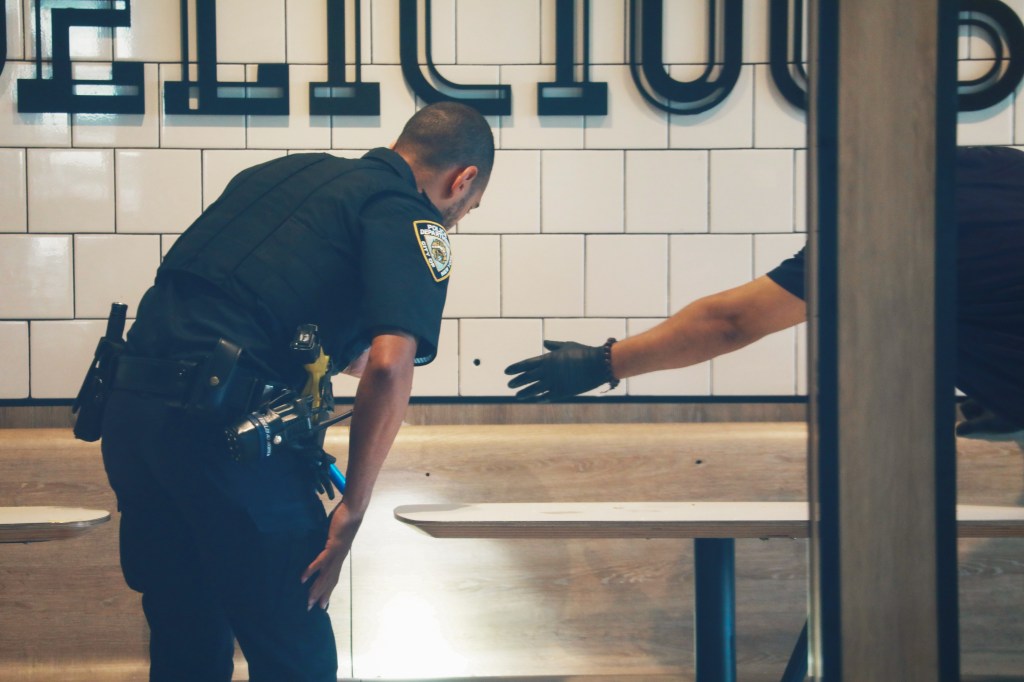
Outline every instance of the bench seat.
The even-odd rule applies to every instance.
[[[734,502],[695,501],[691,502],[586,502],[564,503],[506,503],[407,505],[397,507],[394,512],[397,519],[437,538],[480,538],[503,539],[526,538],[646,538],[805,538],[809,537],[808,506],[807,502]],[[1024,537],[1024,507],[958,505],[958,536],[976,538]]]

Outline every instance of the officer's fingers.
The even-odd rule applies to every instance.
[[[314,603],[322,609],[326,609],[328,607],[331,595],[337,583],[337,576],[332,581],[326,580],[323,574],[316,582],[310,596],[310,604]]]
[[[325,550],[320,553],[301,575],[300,582],[304,584],[314,575],[319,572],[326,558],[327,552]]]
[[[568,342],[557,341],[551,340],[543,340],[543,347],[550,351],[555,351],[559,349]]]
[[[322,608],[326,608],[329,602],[330,596],[338,582],[344,557],[333,555],[325,550],[310,567],[318,566],[319,573],[309,589],[307,600],[307,611],[315,604]]]

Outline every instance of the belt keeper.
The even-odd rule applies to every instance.
[[[615,377],[613,373],[611,359],[611,348],[613,344],[617,342],[617,338],[609,337],[602,347],[603,353],[603,357],[606,375],[609,386],[609,390],[615,389],[621,381]]]

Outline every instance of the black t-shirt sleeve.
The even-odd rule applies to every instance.
[[[394,194],[379,198],[365,208],[362,214],[362,235],[360,249],[362,286],[361,317],[365,334],[370,337],[376,330],[395,329],[404,331],[417,338],[416,365],[423,365],[432,361],[436,355],[442,315],[451,267],[451,246],[446,233],[435,210],[413,197]]]
[[[806,246],[792,257],[785,260],[766,274],[770,279],[793,295],[805,300],[805,254]]]

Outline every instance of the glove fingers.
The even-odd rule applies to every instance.
[[[544,348],[550,351],[555,351],[561,348],[566,342],[550,340],[544,340],[543,343]]]
[[[516,388],[539,380],[540,379],[538,370],[531,370],[533,371],[528,371],[512,378],[507,384],[509,388]]]
[[[526,387],[516,393],[516,398],[520,400],[532,400],[538,397],[541,393],[545,392],[545,390],[540,383],[533,383]]]
[[[540,365],[540,364],[545,356],[538,356],[522,360],[505,367],[504,374],[509,375],[518,374],[535,368]]]

